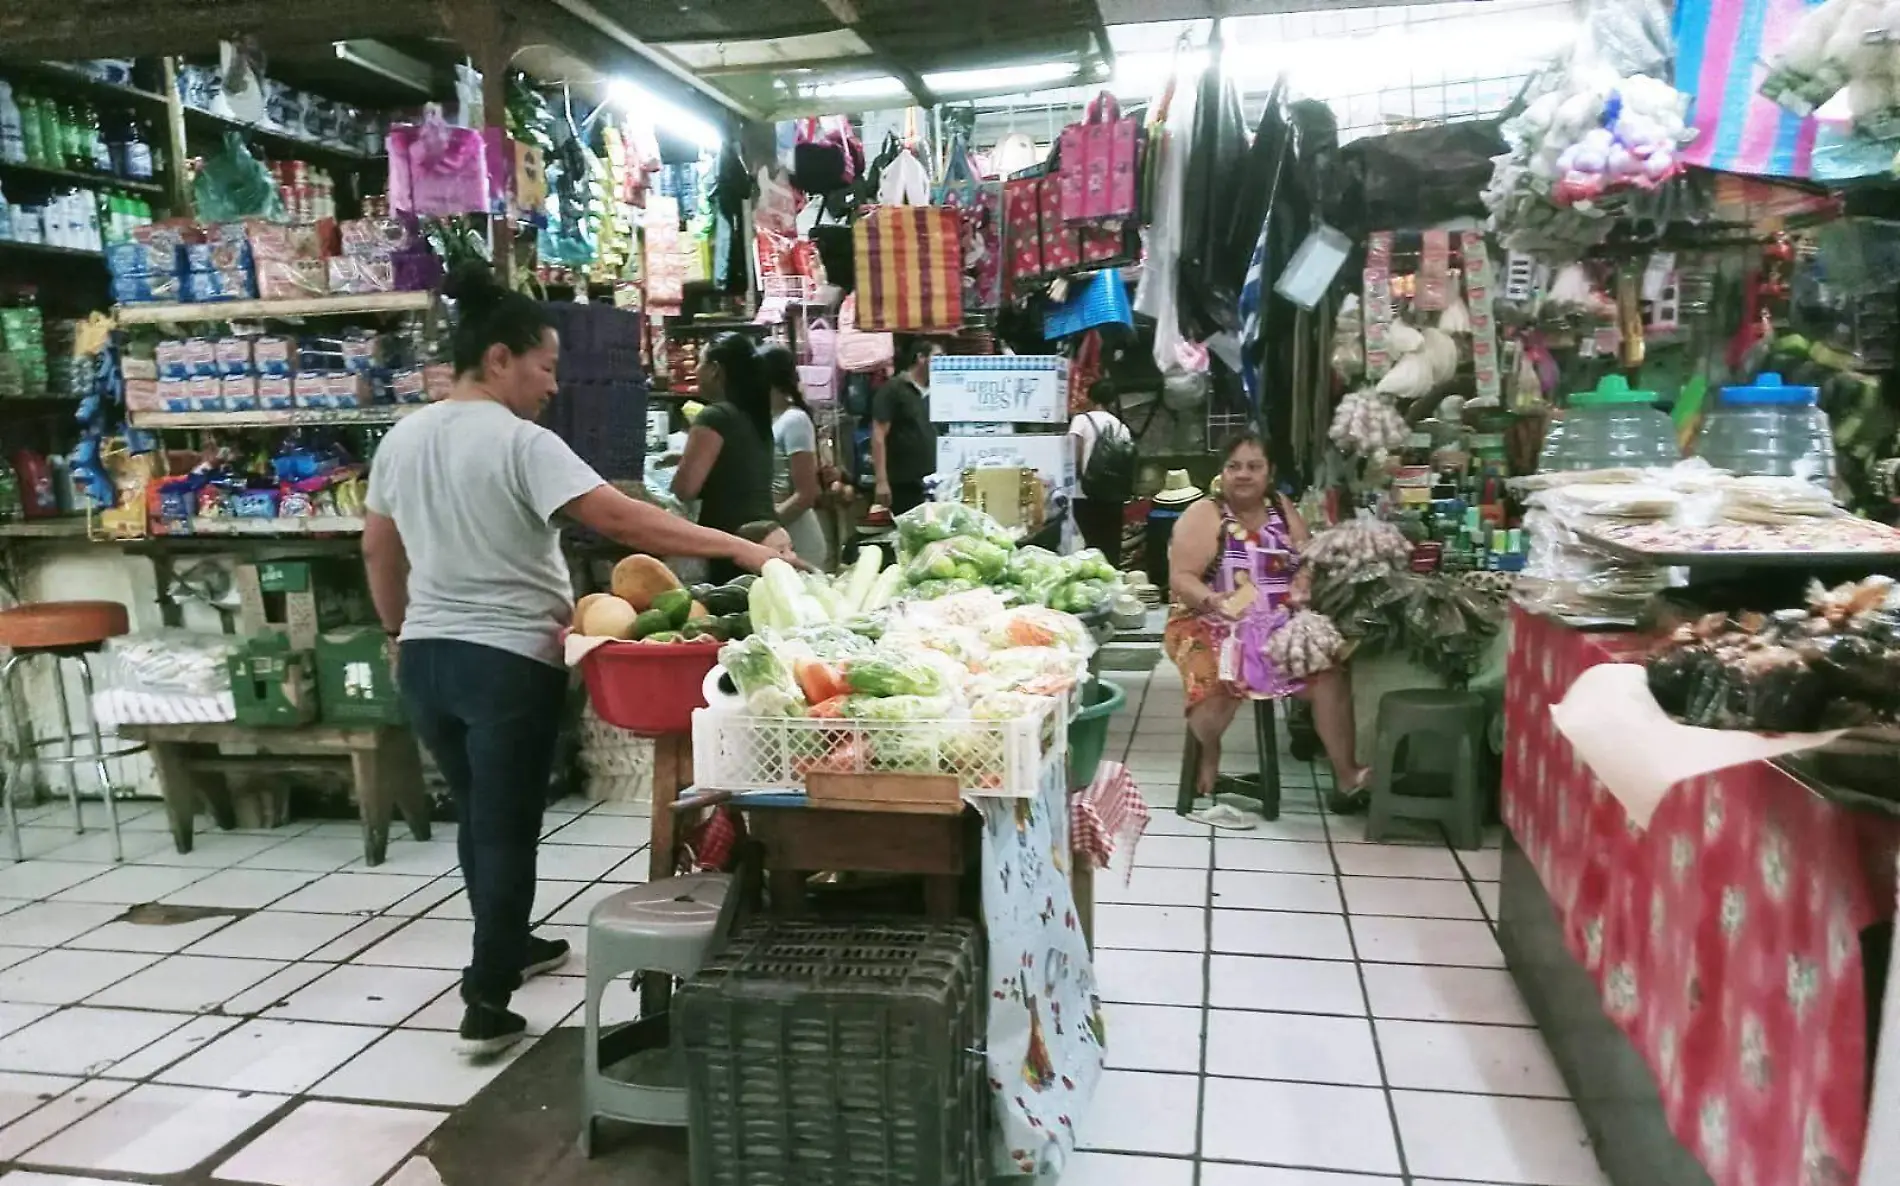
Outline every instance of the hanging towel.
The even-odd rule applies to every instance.
[[[1699,134],[1677,154],[1684,163],[1720,170],[1753,175],[1811,177],[1818,122],[1791,114],[1758,93],[1767,68],[1762,63],[1775,55],[1803,14],[1820,0],[1679,0],[1674,14],[1677,44],[1676,86],[1693,97],[1690,123]]]
[[[1264,293],[1264,276],[1269,227],[1264,223],[1247,269],[1238,301],[1238,313],[1241,324],[1241,361],[1240,374],[1245,395],[1254,420],[1258,423],[1261,413],[1263,380],[1262,367],[1264,348],[1262,337],[1262,309]]]

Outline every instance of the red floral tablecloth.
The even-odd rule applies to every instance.
[[[1509,662],[1504,790],[1504,820],[1533,864],[1559,913],[1568,947],[1596,979],[1605,1010],[1643,1055],[1657,1078],[1669,1126],[1720,1186],[1849,1186],[1858,1174],[1866,1128],[1868,1015],[1858,932],[1893,913],[1895,853],[1900,827],[1829,804],[1772,765],[1755,762],[1673,787],[1646,830],[1636,829],[1555,728],[1548,711],[1588,665],[1629,658],[1629,636],[1588,634],[1516,609]]]

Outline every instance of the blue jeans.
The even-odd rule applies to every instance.
[[[405,707],[418,738],[428,748],[451,788],[457,807],[459,860],[474,920],[473,954],[462,980],[462,999],[500,1007],[520,985],[527,956],[536,883],[536,855],[567,685],[566,672],[510,652],[465,641],[412,640],[401,644],[398,675]]]

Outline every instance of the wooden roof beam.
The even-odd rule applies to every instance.
[[[847,28],[856,34],[872,52],[878,64],[899,80],[917,104],[927,110],[938,106],[938,100],[918,73],[892,51],[879,36],[866,28],[853,0],[822,0],[826,8]]]

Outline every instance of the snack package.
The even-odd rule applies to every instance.
[[[222,376],[243,376],[251,374],[253,369],[252,339],[232,336],[219,339],[215,345],[215,358],[218,371]]]
[[[295,407],[293,380],[285,375],[270,374],[257,376],[257,395],[259,406],[262,410],[271,411],[289,410]]]
[[[248,375],[236,376],[227,376],[220,380],[220,393],[225,410],[236,412],[258,410],[259,404],[257,377]]]
[[[114,301],[123,304],[176,302],[183,299],[183,285],[178,276],[171,274],[113,276],[111,287]]]
[[[107,267],[114,276],[173,275],[181,271],[179,247],[175,244],[166,242],[146,243],[133,240],[126,240],[106,244],[105,252]]]
[[[257,288],[262,297],[269,300],[291,300],[326,295],[328,291],[328,274],[324,259],[284,259],[260,258],[257,262]]]
[[[267,335],[254,339],[252,346],[252,364],[258,374],[289,377],[295,370],[293,363],[294,348],[291,341],[285,337]]]
[[[197,272],[248,270],[252,264],[248,245],[240,238],[236,241],[210,242],[186,245],[182,250],[186,270]]]
[[[336,293],[361,294],[389,292],[397,289],[395,264],[390,260],[341,256],[327,259],[327,283],[330,291]]]
[[[193,271],[184,276],[184,290],[185,300],[196,303],[249,299],[255,298],[258,294],[257,284],[250,272],[241,268],[229,268],[212,271]]]

